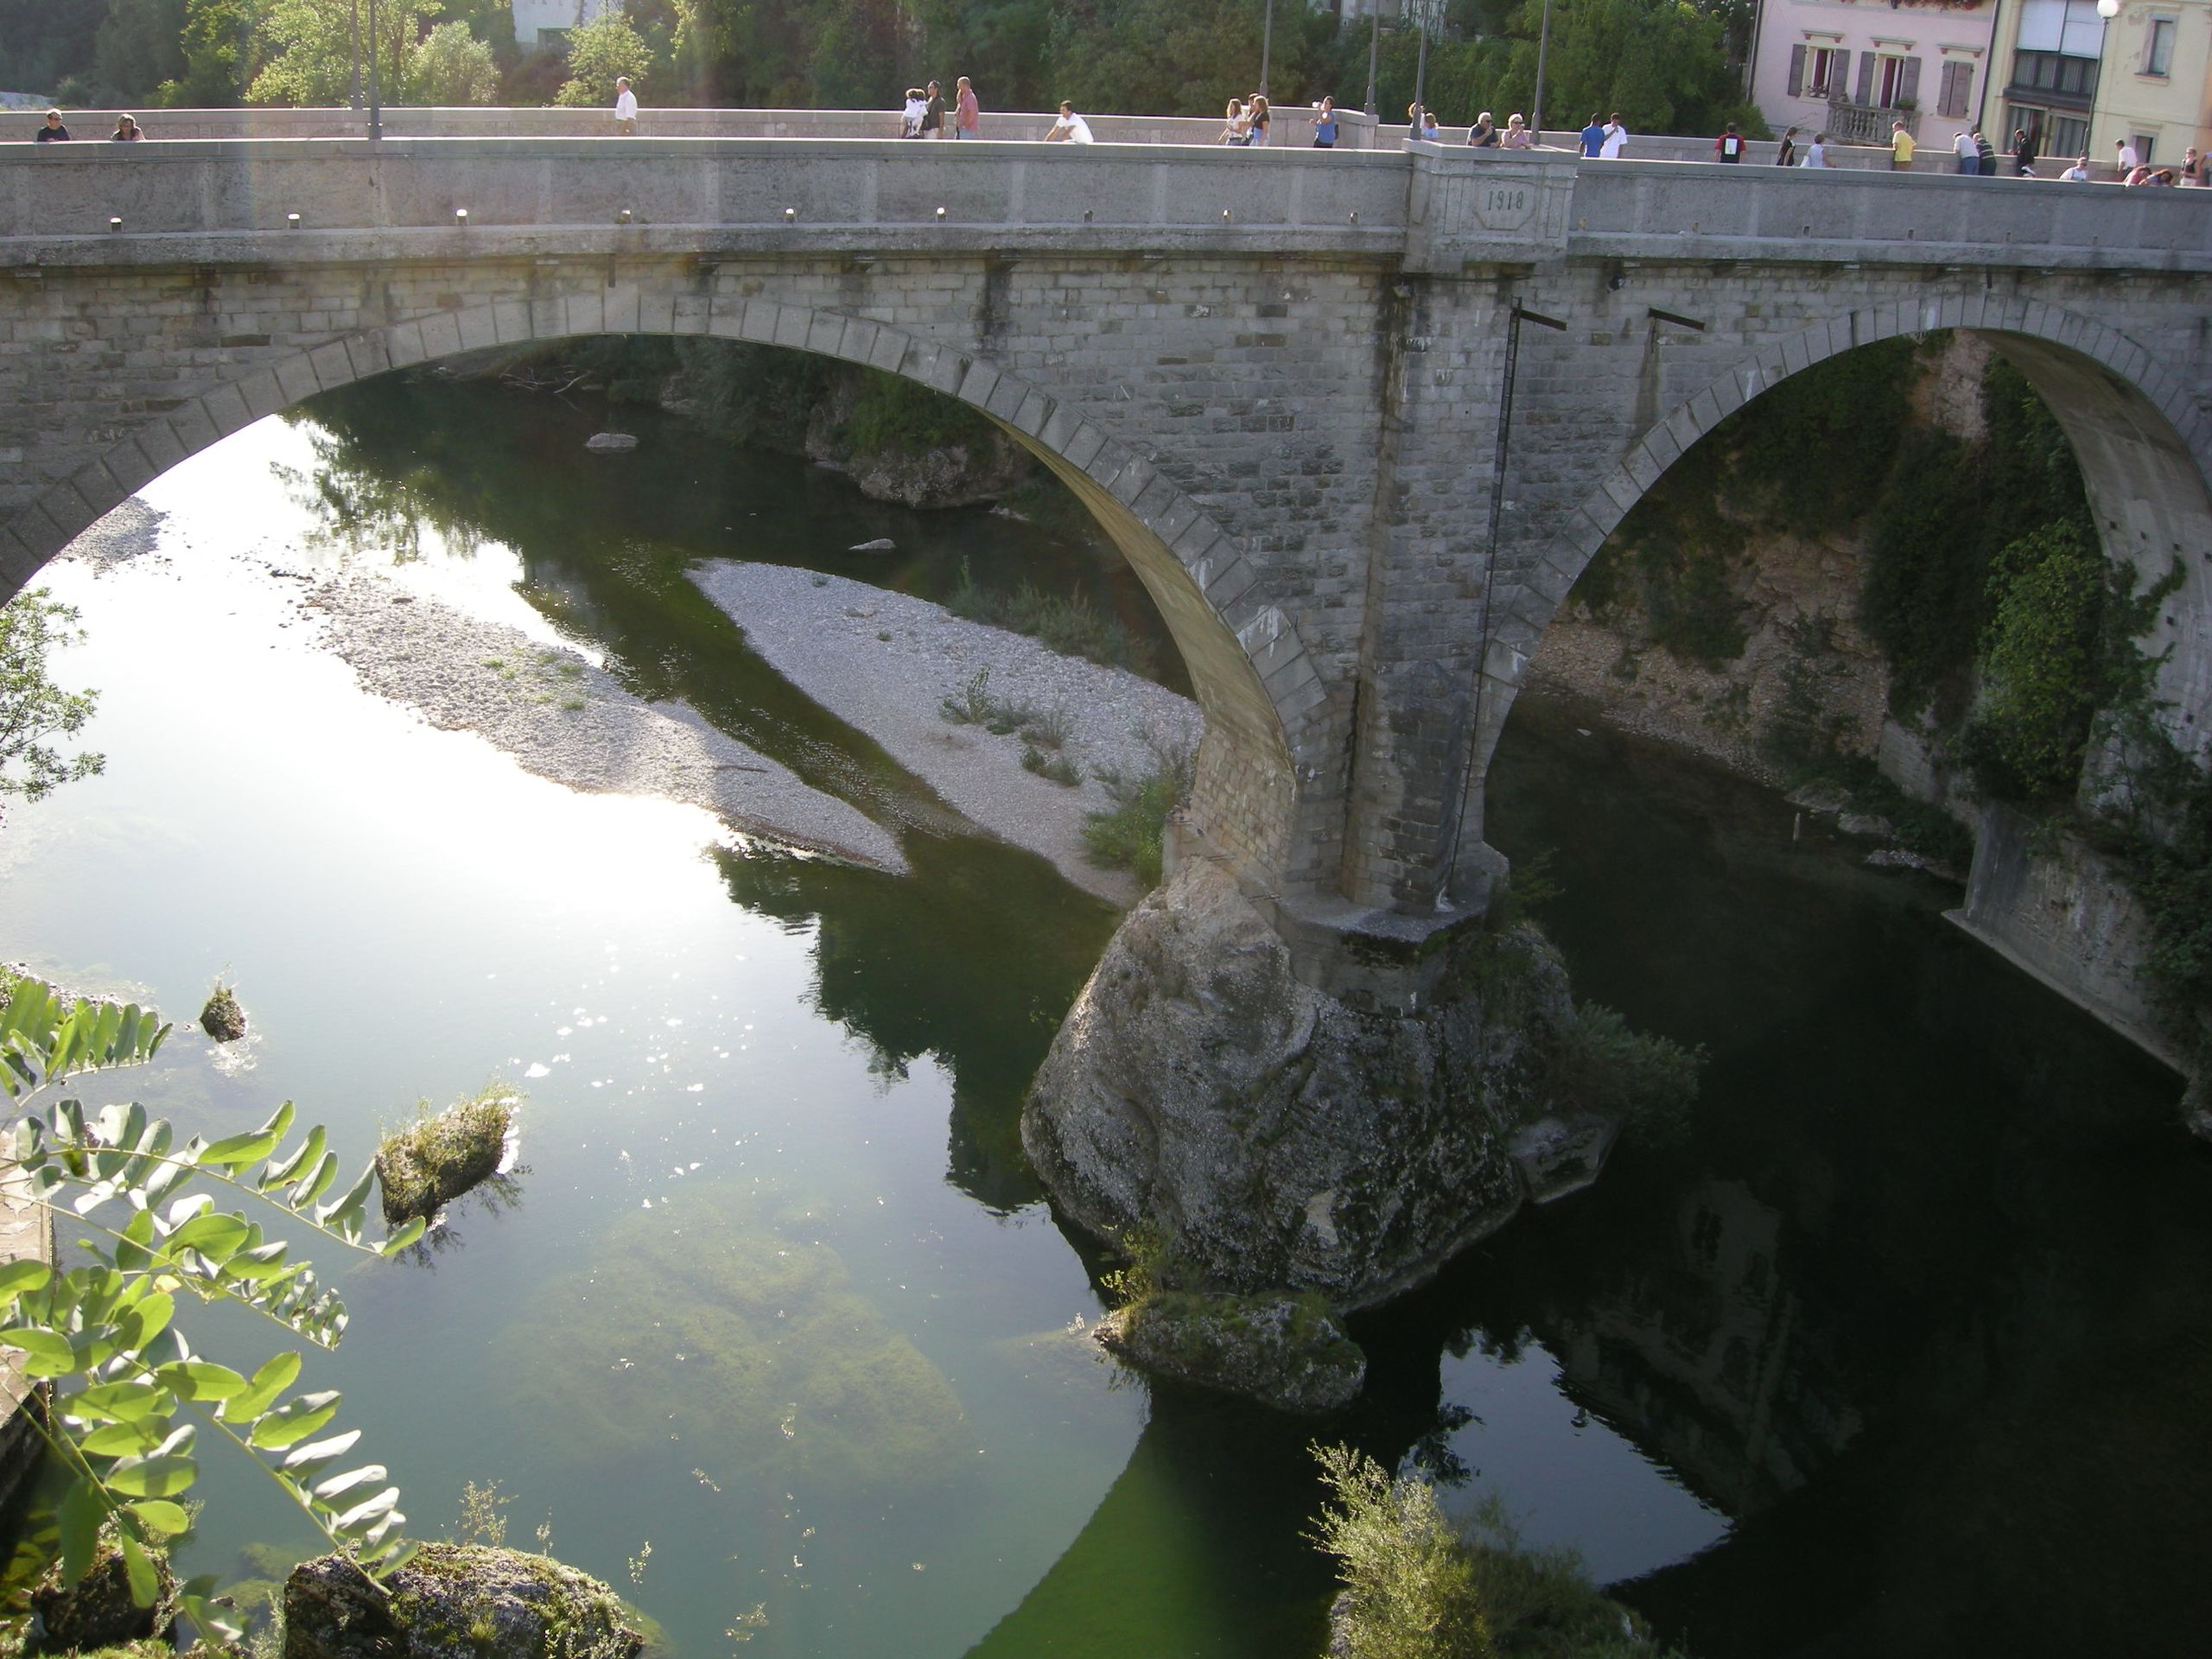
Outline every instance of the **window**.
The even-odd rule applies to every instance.
[[[2152,165],[2154,137],[2139,133],[2130,134],[2129,141],[2137,152],[2140,165],[2147,166]]]
[[[2015,54],[2012,86],[2015,90],[2044,92],[2088,102],[2094,94],[2097,59],[2049,52],[2023,50]]]
[[[1806,89],[1808,95],[1817,98],[1830,98],[1840,90],[1836,76],[1838,65],[1842,54],[1833,48],[1814,48],[1808,54],[1808,78]]]
[[[1946,62],[1941,66],[1938,113],[1945,117],[1965,117],[1970,112],[1974,65],[1967,62]]]
[[[2043,153],[2056,156],[2076,157],[2088,154],[2088,124],[2083,118],[2054,111],[2046,120]]]
[[[2153,17],[2151,21],[2141,74],[2162,78],[2170,76],[2177,20],[2169,17]]]
[[[1877,76],[1872,103],[1882,109],[1914,108],[1918,107],[1920,60],[1916,58],[1885,54],[1877,59]]]

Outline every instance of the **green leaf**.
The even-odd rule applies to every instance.
[[[161,1428],[154,1423],[141,1421],[121,1421],[105,1425],[80,1438],[77,1443],[82,1452],[98,1456],[121,1456],[142,1454],[159,1444],[162,1435]]]
[[[167,1328],[174,1316],[175,1299],[164,1292],[151,1294],[118,1316],[118,1325],[125,1346],[141,1351]]]
[[[122,1236],[116,1248],[115,1263],[121,1271],[135,1273],[144,1269],[151,1262],[151,1247],[155,1237],[154,1219],[149,1210],[135,1210],[122,1231]]]
[[[54,1277],[52,1270],[44,1262],[22,1257],[0,1268],[0,1308],[5,1308],[24,1294],[43,1288]]]
[[[132,1503],[126,1507],[148,1532],[161,1536],[172,1536],[182,1534],[189,1529],[190,1520],[188,1513],[181,1505],[166,1499],[147,1499]]]
[[[168,1389],[137,1380],[93,1385],[77,1393],[61,1396],[57,1405],[66,1414],[86,1419],[103,1419],[122,1422],[137,1422],[156,1414],[166,1417],[174,1410],[175,1397]]]
[[[341,1166],[336,1152],[327,1152],[296,1188],[287,1195],[287,1202],[296,1210],[302,1209],[319,1198],[334,1183]]]
[[[166,1249],[169,1254],[188,1248],[195,1250],[213,1263],[220,1264],[245,1243],[250,1225],[239,1216],[210,1211],[194,1217],[173,1232],[166,1242]]]
[[[264,1191],[295,1180],[304,1171],[312,1169],[325,1154],[327,1135],[323,1126],[318,1124],[310,1128],[301,1146],[280,1162],[272,1162],[262,1183]]]
[[[224,1263],[224,1275],[251,1284],[257,1284],[283,1276],[287,1271],[286,1258],[289,1246],[282,1240],[238,1252]]]
[[[124,1558],[131,1604],[138,1609],[150,1608],[156,1601],[159,1588],[156,1574],[144,1548],[137,1539],[126,1532],[120,1535],[118,1540]]]
[[[280,1136],[265,1131],[252,1131],[225,1137],[202,1148],[198,1160],[201,1167],[224,1169],[235,1168],[259,1161],[276,1148]]]
[[[248,1437],[251,1444],[258,1448],[277,1451],[289,1446],[324,1427],[336,1414],[341,1398],[337,1391],[321,1391],[297,1397],[282,1408],[257,1420]]]
[[[313,1487],[312,1497],[327,1503],[364,1484],[385,1479],[388,1472],[385,1465],[373,1464],[360,1466],[329,1478]]]
[[[196,1478],[196,1461],[187,1456],[166,1456],[119,1463],[107,1472],[104,1482],[110,1491],[128,1497],[170,1497],[188,1490]]]
[[[389,1486],[338,1516],[332,1523],[332,1530],[342,1536],[358,1535],[366,1533],[376,1522],[394,1508],[400,1495],[397,1486]]]
[[[222,1402],[219,1414],[228,1422],[245,1421],[260,1416],[285,1389],[289,1388],[298,1375],[303,1361],[297,1352],[283,1352],[274,1357],[254,1373],[244,1392]]]
[[[369,1564],[369,1569],[373,1575],[380,1579],[404,1566],[416,1555],[421,1547],[418,1541],[410,1540],[401,1540],[392,1544]]]
[[[194,1401],[227,1401],[245,1392],[249,1386],[246,1377],[230,1368],[207,1361],[194,1359],[161,1366],[156,1374],[162,1384],[175,1392],[180,1399]]]
[[[341,1227],[340,1217],[358,1214],[365,1206],[367,1195],[376,1178],[376,1166],[372,1159],[354,1185],[339,1200],[318,1211],[316,1218],[325,1225]]]
[[[346,1454],[361,1439],[361,1431],[356,1429],[294,1447],[284,1458],[281,1466],[286,1473],[304,1480],[322,1466]]]
[[[209,1600],[208,1595],[214,1586],[213,1575],[207,1575],[204,1587],[180,1597],[180,1608],[185,1617],[197,1630],[222,1643],[235,1643],[244,1635],[244,1626]]]
[[[407,1222],[399,1230],[388,1237],[380,1247],[380,1255],[388,1258],[397,1255],[416,1243],[423,1236],[427,1224],[422,1217],[415,1217]]]
[[[41,1327],[22,1325],[0,1329],[0,1344],[22,1352],[22,1370],[33,1377],[54,1377],[67,1375],[78,1367],[74,1348],[67,1338]]]
[[[80,1478],[73,1483],[60,1503],[59,1513],[63,1583],[73,1586],[82,1580],[92,1567],[96,1551],[99,1532],[105,1513],[99,1489]]]

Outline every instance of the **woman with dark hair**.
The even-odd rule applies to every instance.
[[[141,140],[143,135],[131,114],[119,114],[111,141],[118,142],[134,142]]]

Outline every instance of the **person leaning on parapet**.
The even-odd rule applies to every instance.
[[[1483,110],[1469,130],[1466,142],[1469,147],[1499,147],[1500,137],[1491,111]]]
[[[1332,95],[1325,95],[1316,106],[1313,148],[1334,148],[1338,136],[1338,124]]]
[[[938,81],[931,80],[927,84],[924,122],[924,137],[933,141],[944,138],[946,111]]]
[[[1724,131],[1716,137],[1713,146],[1715,159],[1720,162],[1732,164],[1740,163],[1745,147],[1745,141],[1738,132],[1736,124],[1730,122],[1725,124]]]
[[[45,113],[44,124],[35,132],[34,143],[69,142],[71,136],[63,122],[60,110],[51,109]]]
[[[980,105],[969,78],[962,76],[957,79],[953,133],[956,139],[977,139],[980,129]]]
[[[1790,167],[1796,164],[1796,141],[1798,129],[1793,126],[1788,128],[1777,148],[1774,164],[1782,167]]]
[[[1973,137],[1964,130],[1955,132],[1951,148],[1956,158],[1956,171],[1962,175],[1975,175],[1979,171],[1978,152]]]
[[[2195,146],[2190,146],[2185,150],[2181,169],[2180,184],[2184,187],[2202,188],[2212,184],[2212,168],[2209,168],[2205,159]]]
[[[1979,176],[1993,177],[1996,173],[1996,154],[1993,144],[1978,124],[1972,129],[1971,137],[1976,149]]]
[[[1502,148],[1508,149],[1525,149],[1534,147],[1535,142],[1534,135],[1529,130],[1521,114],[1516,112],[1509,116],[1507,126],[1502,142]]]
[[[2083,155],[2060,176],[2063,181],[2090,182],[2092,176],[2088,169],[2087,155]]]
[[[1093,136],[1084,118],[1076,113],[1071,102],[1064,100],[1059,104],[1058,118],[1046,136],[1046,142],[1070,142],[1086,145],[1094,143]]]
[[[1915,142],[1904,122],[1900,119],[1894,121],[1890,143],[1892,156],[1892,170],[1908,171],[1911,169]]]
[[[131,114],[118,114],[115,129],[111,137],[111,142],[137,142],[143,138],[144,134]]]
[[[1600,156],[1605,136],[1605,130],[1597,112],[1593,111],[1588,123],[1580,134],[1580,153],[1584,158],[1595,159]]]
[[[615,81],[616,95],[613,108],[614,126],[618,136],[632,136],[636,133],[639,107],[637,99],[626,76],[620,76]]]
[[[1610,116],[1604,130],[1604,137],[1599,153],[1601,159],[1618,160],[1623,157],[1625,143],[1630,136],[1617,111]]]

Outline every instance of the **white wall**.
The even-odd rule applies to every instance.
[[[510,0],[518,43],[525,46],[538,44],[540,29],[571,29],[594,20],[607,12],[622,10],[622,0]]]

